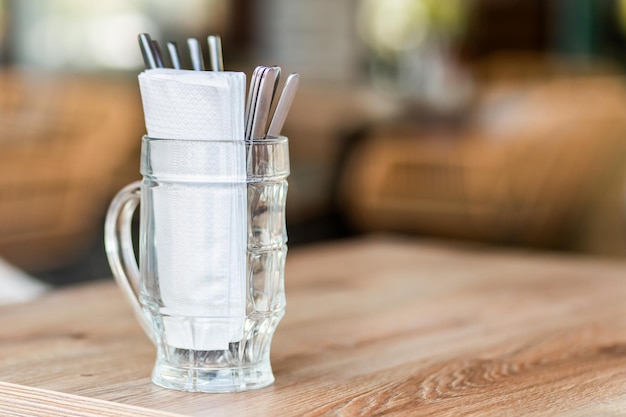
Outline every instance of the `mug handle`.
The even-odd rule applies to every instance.
[[[156,342],[155,335],[150,321],[141,307],[137,294],[141,279],[139,269],[135,257],[132,240],[131,225],[133,214],[141,200],[141,182],[137,181],[128,185],[118,192],[112,201],[107,212],[105,223],[105,247],[108,260],[116,282],[129,302],[141,326],[152,342]]]

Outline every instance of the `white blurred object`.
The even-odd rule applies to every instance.
[[[370,49],[370,74],[373,85],[379,90],[389,92],[417,104],[423,105],[443,113],[464,110],[473,95],[473,82],[455,58],[454,47],[455,41],[462,32],[466,23],[468,6],[464,0],[363,0],[359,5],[357,16],[357,30],[363,41]]]
[[[229,0],[181,0],[173,2],[166,0],[109,0],[105,2],[94,2],[70,0],[58,0],[42,2],[38,0],[22,0],[18,2],[10,2],[10,26],[11,36],[6,38],[16,64],[46,69],[67,69],[91,71],[100,69],[119,70],[139,69],[142,65],[141,55],[137,53],[136,44],[128,39],[134,39],[137,33],[150,33],[157,39],[163,33],[182,35],[201,32],[224,32],[224,22],[230,21],[231,6]],[[0,40],[2,36],[3,25],[0,21]]]
[[[420,0],[365,0],[360,3],[357,15],[357,28],[361,37],[371,48],[384,55],[391,54],[411,49],[423,42],[428,33],[430,23],[426,5]]]
[[[12,304],[16,303],[29,301],[34,299],[48,291],[51,287],[39,281],[0,258],[0,288],[3,288],[0,292],[0,305]]]

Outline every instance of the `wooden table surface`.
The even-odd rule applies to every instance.
[[[262,390],[232,394],[191,394],[154,387],[149,378],[156,350],[141,332],[121,294],[112,282],[85,285],[55,292],[35,302],[0,308],[0,415],[86,415],[90,416],[173,415],[241,416],[394,415],[537,415],[593,416],[626,415],[626,262],[475,246],[454,245],[387,237],[375,237],[295,249],[288,256],[286,276],[287,314],[279,326],[272,347],[272,361],[277,382]]]

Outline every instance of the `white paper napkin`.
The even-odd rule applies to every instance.
[[[139,77],[148,137],[181,140],[176,143],[168,142],[167,146],[154,147],[151,157],[153,171],[159,186],[152,189],[159,289],[163,305],[161,310],[167,344],[178,348],[200,350],[228,350],[228,343],[242,339],[246,305],[246,222],[247,204],[245,147],[243,143],[244,127],[245,75],[241,73],[159,69],[143,72]]]
[[[154,69],[145,71],[139,75],[139,81],[148,137],[156,138],[214,140],[243,140],[244,126],[245,74],[240,72],[197,71],[166,69]]]

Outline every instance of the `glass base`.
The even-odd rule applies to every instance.
[[[156,385],[166,388],[190,392],[220,393],[244,391],[262,388],[272,384],[275,380],[269,360],[253,365],[236,367],[202,368],[179,368],[157,361],[152,374],[152,380]]]

